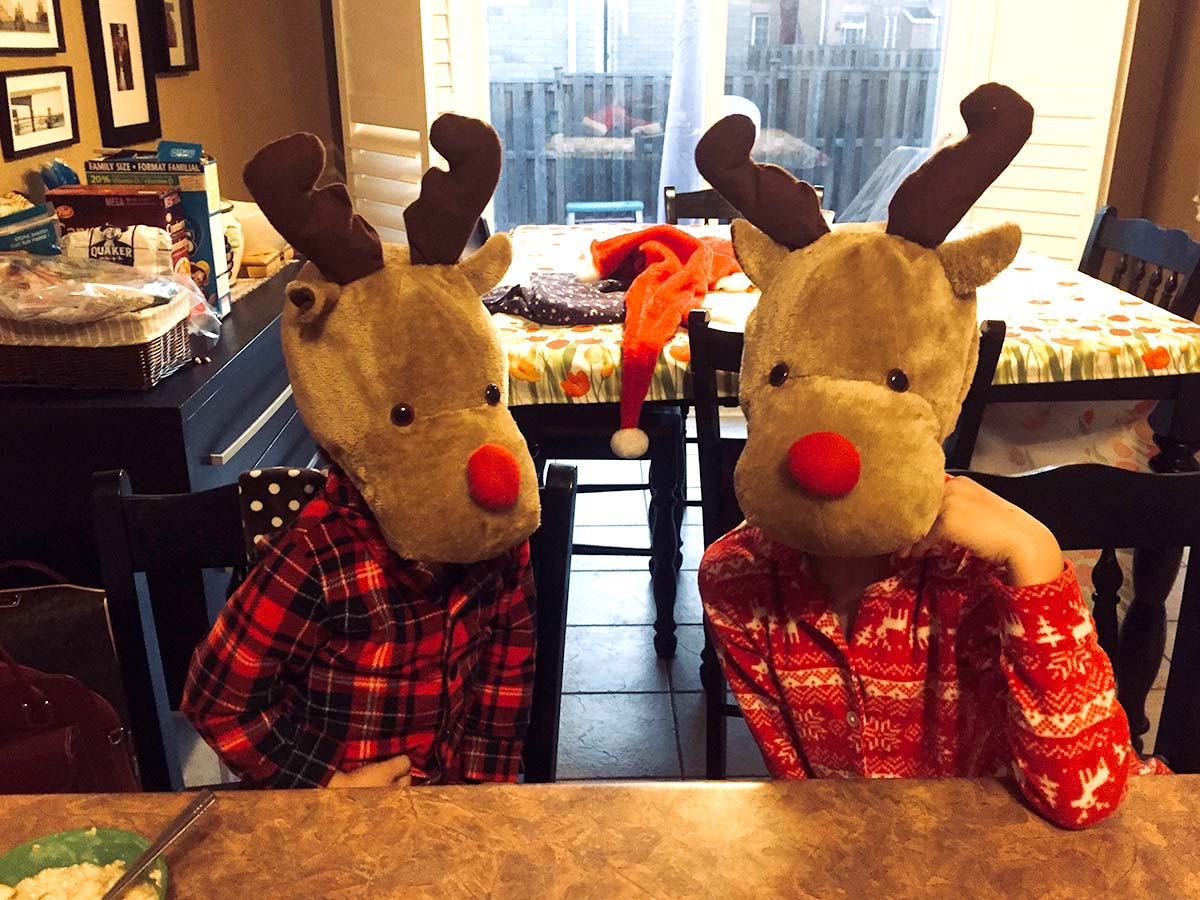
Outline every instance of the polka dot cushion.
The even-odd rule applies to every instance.
[[[278,467],[252,470],[241,475],[238,483],[244,532],[248,556],[254,562],[260,557],[256,546],[263,538],[280,532],[289,527],[301,510],[324,486],[325,472],[315,469]]]

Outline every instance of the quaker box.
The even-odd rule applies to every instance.
[[[81,255],[160,273],[173,272],[189,276],[192,270],[189,263],[187,232],[180,193],[177,188],[122,186],[74,185],[47,191],[46,198],[53,206],[64,233],[64,251],[71,255]],[[166,234],[165,238],[155,233],[159,230]]]
[[[223,317],[230,309],[230,274],[225,248],[216,160],[203,154],[200,145],[163,141],[156,152],[125,150],[85,162],[85,175],[89,185],[164,185],[179,188],[186,224],[192,277],[205,293],[211,306]]]

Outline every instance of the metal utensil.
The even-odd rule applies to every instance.
[[[215,802],[216,796],[211,790],[205,789],[178,815],[169,823],[152,843],[130,866],[125,873],[103,896],[100,900],[117,900],[125,894],[169,847]]]

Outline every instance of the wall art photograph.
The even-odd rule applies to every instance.
[[[76,143],[79,139],[71,69],[65,67],[0,73],[9,113],[6,126],[0,130],[0,141],[5,159],[10,159]]]
[[[152,17],[147,14],[145,0],[82,0],[97,103],[102,141],[106,147],[117,148],[158,138],[161,134],[153,67],[147,48],[148,23]]]
[[[158,54],[158,70],[162,73],[183,73],[199,69],[193,0],[152,0],[151,10],[154,14],[153,30],[157,34]]]
[[[0,54],[59,52],[66,50],[61,21],[60,0],[0,0]]]

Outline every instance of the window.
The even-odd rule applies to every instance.
[[[642,203],[647,221],[654,221],[658,209],[659,181],[675,47],[677,0],[526,0],[487,0],[490,119],[501,138],[506,156],[494,198],[495,228],[505,230],[520,224],[562,224],[567,219],[566,204],[575,202]],[[740,17],[742,53],[749,52],[751,17]]]
[[[565,223],[567,202],[643,203],[645,221],[653,221],[659,208],[662,178],[682,184],[672,167],[682,157],[668,138],[668,102],[703,85],[703,119],[742,110],[761,123],[753,154],[825,189],[824,208],[844,212],[869,179],[898,147],[930,147],[943,59],[939,49],[910,51],[904,0],[525,0],[487,0],[490,117],[505,147],[504,165],[493,207],[497,230],[525,223]],[[698,55],[678,63],[692,90],[672,92],[679,10],[695,10],[697,21],[713,15],[725,23],[725,53],[715,60],[708,47],[682,51]],[[946,11],[949,0],[925,0],[925,6],[908,8],[916,19],[927,18],[919,9]],[[859,53],[842,45],[892,48],[888,54]],[[663,174],[664,147],[668,152],[668,173]]]
[[[884,49],[895,49],[898,25],[898,15],[893,13],[884,15],[884,32],[882,45]]]
[[[765,14],[756,14],[751,17],[751,46],[756,47],[764,46],[767,44],[769,31],[769,15]]]
[[[769,54],[747,49],[749,42],[737,39],[736,28],[746,28],[747,0],[728,0],[725,93],[755,104],[762,124],[752,153],[758,162],[772,163],[813,184],[824,185],[823,207],[861,222],[869,213],[879,217],[866,194],[858,194],[876,171],[886,173],[915,158],[912,153],[898,148],[927,148],[932,145],[943,58],[940,50],[908,51],[904,0],[800,0],[795,8],[799,29],[808,39],[794,46],[772,46]],[[887,54],[856,53],[843,47],[868,44],[896,50]],[[928,7],[946,11],[947,0],[927,0]],[[785,0],[769,0],[771,13],[785,5]],[[754,0],[756,13],[765,0]]]
[[[865,43],[867,18],[866,13],[845,13],[841,20],[841,28],[844,45],[861,45]]]

